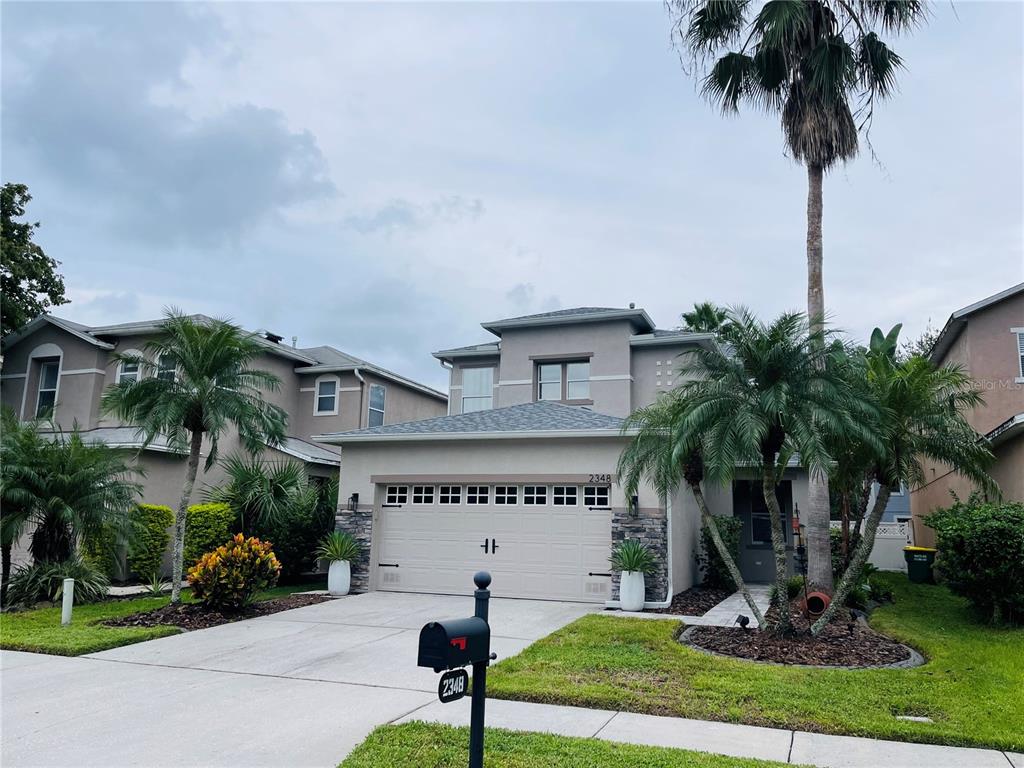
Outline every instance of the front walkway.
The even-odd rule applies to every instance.
[[[488,699],[486,705],[486,726],[523,731],[537,731],[575,737],[592,737],[617,742],[686,749],[737,757],[773,760],[784,763],[811,765],[821,768],[1010,768],[1024,768],[1024,754],[978,749],[907,743],[715,722],[514,701]],[[401,718],[396,722],[423,721],[463,726],[469,723],[469,697],[448,705],[435,701]]]
[[[617,616],[682,621],[689,626],[695,625],[733,627],[737,626],[737,618],[741,615],[748,616],[750,629],[758,629],[759,623],[751,613],[749,606],[741,593],[738,591],[710,609],[703,616],[696,616],[644,611],[631,612],[627,611],[614,611],[607,614]],[[771,585],[755,584],[747,584],[755,603],[764,615],[770,606]]]

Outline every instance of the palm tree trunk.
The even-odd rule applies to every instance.
[[[772,544],[775,562],[775,595],[773,601],[777,611],[778,618],[772,629],[781,633],[788,633],[791,628],[790,611],[787,586],[788,565],[784,531],[782,526],[781,511],[776,494],[776,470],[772,462],[764,461],[762,469],[762,489],[765,502],[770,516]]]
[[[766,628],[765,619],[745,583],[735,562],[734,553],[729,552],[722,538],[708,507],[699,484],[689,485],[701,513],[703,523],[711,538],[716,550],[725,564],[727,569],[737,588],[741,593],[758,623],[759,628]]]
[[[190,450],[185,481],[175,519],[175,534],[172,558],[172,586],[171,601],[173,605],[181,602],[181,581],[183,570],[183,553],[185,534],[187,511],[191,498],[199,463],[203,433],[197,430],[192,432]]]
[[[0,574],[0,605],[6,602],[7,587],[10,577],[12,562],[12,543],[4,543],[1,550],[2,554],[2,574]]]
[[[818,635],[831,619],[839,607],[843,606],[851,591],[858,582],[863,568],[869,557],[873,547],[878,526],[890,496],[890,488],[882,484],[871,511],[868,516],[862,536],[854,553],[849,566],[841,578],[830,605],[810,629],[813,635]]]
[[[808,568],[807,579],[814,589],[831,593],[833,586],[829,532],[830,507],[828,477],[823,471],[815,470],[809,476],[807,509],[804,518],[807,547]],[[808,168],[807,228],[806,239],[807,267],[807,314],[812,332],[820,331],[824,326],[824,296],[822,270],[823,256],[822,223],[823,201],[823,166],[810,164]]]

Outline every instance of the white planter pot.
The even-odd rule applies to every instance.
[[[620,606],[623,611],[642,611],[645,600],[645,580],[643,572],[635,572],[623,571],[620,576]]]
[[[331,561],[328,572],[328,594],[339,596],[347,595],[350,591],[351,579],[351,571],[349,561]]]

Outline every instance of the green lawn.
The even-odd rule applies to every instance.
[[[485,736],[485,765],[489,768],[625,768],[779,768],[784,763],[727,757],[683,750],[627,745],[591,739],[565,737],[536,733],[521,733],[489,728]],[[395,726],[384,726],[377,729],[341,764],[342,768],[380,768],[384,766],[414,766],[418,768],[464,768],[468,759],[468,729],[416,722]]]
[[[101,622],[161,607],[169,602],[169,597],[141,597],[129,599],[109,600],[97,603],[74,606],[72,624],[66,627],[60,625],[61,607],[57,606],[0,614],[0,648],[67,656],[76,656],[179,633],[179,629],[172,626],[144,627],[104,627]],[[275,587],[260,594],[257,600],[265,600],[320,587],[314,584]],[[191,602],[191,593],[183,589],[183,600]]]
[[[526,651],[493,667],[488,677],[488,696],[782,727],[804,730],[924,742],[979,746],[1021,751],[1024,743],[1024,629],[998,629],[975,623],[964,602],[942,587],[912,584],[901,574],[885,574],[895,591],[896,603],[874,611],[871,622],[876,629],[917,648],[930,660],[923,667],[907,670],[820,670],[772,666],[705,655],[682,646],[676,639],[680,624],[662,620],[630,619],[596,615],[587,616],[530,646]],[[897,715],[926,715],[935,721],[931,724],[896,720]]]

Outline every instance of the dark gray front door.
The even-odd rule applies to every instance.
[[[774,557],[771,541],[770,517],[762,494],[760,481],[736,480],[733,486],[733,515],[743,521],[740,542],[740,559],[738,564],[744,580],[750,582],[773,582],[775,575]],[[787,550],[792,546],[791,518],[792,510],[792,491],[791,482],[787,480],[777,485],[776,492],[781,511],[783,533],[786,538]]]

